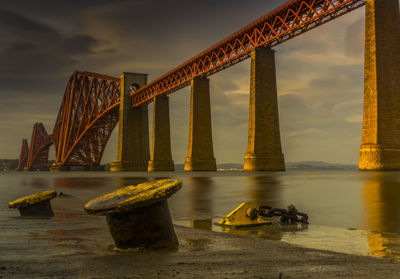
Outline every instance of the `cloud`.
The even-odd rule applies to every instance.
[[[212,0],[187,2],[182,0],[165,1],[155,0],[143,1],[107,0],[57,1],[57,6],[51,0],[35,1],[22,0],[7,3],[7,10],[0,10],[0,127],[5,134],[0,140],[0,157],[18,157],[21,137],[30,137],[33,122],[44,121],[48,131],[52,130],[68,77],[75,70],[86,70],[117,76],[123,71],[150,73],[150,79],[154,79],[286,1],[282,0],[267,1],[252,0],[245,8],[240,0]],[[343,162],[356,162],[362,125],[355,118],[362,114],[363,68],[362,26],[363,10],[360,9],[282,44],[275,48],[276,52],[280,121],[285,158],[289,161],[316,160]],[[218,162],[242,162],[246,151],[248,122],[249,80],[249,60],[211,76],[211,95],[214,150]],[[190,88],[185,88],[170,96],[173,155],[175,162],[182,163],[186,156],[188,137]],[[106,154],[103,161],[109,162],[115,159],[115,148],[109,147],[111,151]]]
[[[283,133],[283,137],[291,137],[298,136],[306,134],[310,134],[321,133],[322,131],[323,130],[315,129],[307,129],[305,130],[301,130],[289,132]]]
[[[0,10],[0,62],[1,85],[0,93],[3,98],[15,92],[29,89],[31,94],[33,91],[40,90],[40,95],[47,92],[45,83],[54,81],[54,79],[63,79],[65,84],[67,77],[66,73],[72,72],[77,58],[82,55],[94,54],[93,47],[97,45],[97,40],[89,35],[85,34],[63,34],[59,32],[52,27],[35,19],[24,16],[12,11]]]
[[[60,34],[48,25],[44,24],[21,15],[15,12],[6,10],[0,10],[0,31],[1,37],[7,36],[7,39],[19,39],[24,38],[25,40],[34,41],[39,40],[43,41],[50,42],[55,39],[60,39]]]
[[[361,123],[363,120],[363,116],[360,114],[356,115],[353,115],[349,117],[346,118],[346,121],[352,123]]]
[[[346,55],[354,57],[358,59],[363,59],[363,51],[359,51],[364,48],[365,28],[365,20],[363,17],[359,17],[356,21],[349,26],[347,30],[345,39],[346,43]]]

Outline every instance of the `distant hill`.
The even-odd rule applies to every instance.
[[[242,164],[230,163],[226,163],[224,164],[218,164],[217,167],[218,170],[241,170],[243,169],[243,165]],[[184,164],[175,164],[175,170],[179,171],[183,171],[184,169]]]
[[[0,171],[14,171],[17,169],[18,165],[19,159],[0,159]],[[50,161],[49,161],[48,165],[50,165],[56,161],[52,160]]]
[[[15,170],[18,166],[18,159],[0,159],[0,171],[8,171]]]
[[[175,164],[175,170],[184,170],[184,164]]]
[[[354,170],[358,169],[358,165],[348,164],[343,164],[329,163],[321,161],[304,161],[300,162],[292,162],[286,163],[286,167],[287,169],[291,169],[308,170],[306,169],[313,170]]]
[[[356,170],[358,165],[346,164],[341,164],[329,163],[321,161],[304,161],[300,162],[291,162],[285,163],[287,169],[294,170]],[[231,163],[225,163],[223,164],[218,164],[217,166],[218,170],[243,170],[243,164]],[[184,170],[184,164],[176,164],[175,167],[176,170]]]

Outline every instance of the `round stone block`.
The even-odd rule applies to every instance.
[[[177,247],[178,243],[174,230],[167,202],[167,199],[182,187],[182,181],[170,179],[161,180],[143,183],[135,186],[128,186],[117,190],[111,193],[96,198],[88,202],[85,206],[85,210],[88,214],[101,215],[106,215],[109,228],[111,234],[117,247],[121,249],[135,248],[152,249]]]

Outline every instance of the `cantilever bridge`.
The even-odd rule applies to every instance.
[[[251,67],[249,137],[244,170],[284,170],[284,159],[281,148],[279,127],[274,52],[271,48],[367,4],[366,15],[365,93],[363,139],[360,151],[360,169],[400,169],[400,117],[397,112],[400,105],[400,84],[397,80],[400,73],[400,21],[398,0],[291,0],[277,8],[148,84],[146,74],[122,73],[121,79],[87,72],[74,72],[68,81],[64,96],[52,134],[48,135],[43,125],[36,122],[32,135],[30,146],[23,140],[18,169],[48,169],[48,152],[51,145],[55,145],[55,168],[66,169],[71,166],[99,166],[104,149],[114,127],[120,120],[118,159],[113,165],[113,170],[173,170],[170,140],[168,95],[191,84],[191,109],[188,156],[185,163],[185,170],[215,170],[215,159],[213,154],[208,76],[251,57]],[[149,147],[147,104],[154,101],[153,136],[151,157]]]
[[[101,158],[106,144],[114,128],[118,122],[118,113],[120,97],[120,79],[86,72],[74,72],[68,81],[64,97],[51,135],[49,135],[41,122],[34,125],[30,146],[29,148],[26,140],[23,141],[20,157],[19,169],[48,169],[48,159],[49,147],[54,143],[56,156],[55,160],[57,165],[87,166],[100,165]]]

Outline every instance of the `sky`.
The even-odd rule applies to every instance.
[[[76,70],[89,71],[118,77],[121,72],[148,73],[151,81],[285,2],[285,0],[216,0],[192,1],[174,0],[170,1],[150,0],[142,1],[128,0],[82,0],[34,1],[28,0],[10,1],[0,0],[0,158],[18,158],[22,139],[31,137],[32,128],[35,122],[43,122],[48,132],[52,131],[69,76]],[[275,47],[277,71],[278,99],[282,147],[286,162],[307,161],[324,161],[334,163],[357,163],[361,139],[363,103],[364,7]],[[217,163],[243,163],[247,145],[250,61],[247,60],[210,77],[214,152]],[[186,87],[170,95],[171,137],[174,163],[183,163],[187,153],[188,139],[190,88]],[[103,157],[103,163],[116,160],[117,139],[117,126],[108,144]],[[149,104],[149,122],[151,127],[153,105]]]

